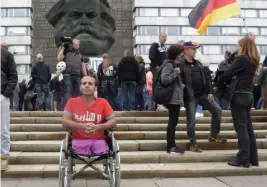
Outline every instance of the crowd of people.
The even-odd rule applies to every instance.
[[[144,60],[141,55],[133,56],[130,50],[124,50],[124,56],[117,65],[110,62],[108,54],[102,54],[102,61],[96,70],[90,67],[90,59],[82,56],[79,50],[80,41],[74,38],[71,49],[63,43],[58,50],[57,57],[58,61],[56,74],[53,78],[50,68],[45,62],[43,55],[37,54],[37,61],[32,68],[30,79],[28,83],[23,79],[21,83],[17,83],[17,73],[13,55],[2,47],[1,52],[2,56],[1,79],[1,106],[2,112],[9,104],[11,110],[27,111],[31,110],[46,111],[64,111],[65,124],[72,127],[76,122],[71,121],[72,116],[81,122],[92,119],[96,124],[100,123],[103,116],[107,120],[112,118],[111,122],[102,124],[102,130],[106,127],[115,126],[113,111],[168,111],[169,118],[167,130],[167,152],[183,154],[185,150],[175,145],[175,130],[178,123],[180,110],[185,110],[187,119],[187,135],[190,143],[190,150],[194,152],[200,152],[204,151],[198,146],[195,132],[196,118],[203,116],[203,109],[207,110],[212,114],[210,134],[208,138],[209,142],[225,144],[227,139],[219,136],[223,109],[231,110],[235,129],[237,133],[239,150],[236,160],[227,164],[246,167],[259,165],[255,136],[253,130],[250,114],[251,108],[266,109],[267,105],[267,56],[261,67],[259,53],[257,49],[253,33],[249,33],[237,43],[237,51],[225,53],[225,60],[220,63],[216,72],[212,72],[206,64],[201,62],[201,55],[198,51],[199,43],[181,41],[167,48],[165,44],[167,40],[166,32],[159,35],[159,41],[152,44],[149,51],[150,67],[146,69]],[[9,138],[9,133],[6,129],[9,125],[9,113],[1,112],[4,126],[1,123],[2,133],[2,143]],[[103,108],[103,114],[93,113],[89,110],[92,106],[83,105],[85,99],[88,104],[98,102]],[[95,125],[86,123],[81,128],[92,134],[97,129]],[[1,155],[7,156],[10,148],[10,143],[6,143],[4,148],[2,144]],[[74,114],[78,106],[82,107],[78,110],[85,115]]]

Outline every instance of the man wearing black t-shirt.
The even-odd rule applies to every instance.
[[[214,102],[214,98],[212,92],[212,86],[208,76],[203,66],[199,61],[194,58],[196,54],[197,50],[200,46],[198,44],[190,42],[185,42],[183,46],[184,46],[184,57],[180,63],[181,74],[183,81],[185,85],[184,92],[184,99],[186,111],[187,123],[187,134],[190,141],[190,150],[194,152],[202,152],[202,149],[198,147],[195,134],[195,127],[196,121],[195,117],[196,109],[196,105],[198,104],[202,106],[208,110],[212,114],[211,129],[210,135],[208,139],[211,142],[224,143],[228,140],[219,136],[221,121],[222,110]]]

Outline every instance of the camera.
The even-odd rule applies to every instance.
[[[69,48],[72,44],[72,38],[70,37],[60,37],[61,45],[64,43],[64,47],[67,48]]]

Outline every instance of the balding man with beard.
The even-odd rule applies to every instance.
[[[115,23],[114,14],[107,0],[59,0],[49,11],[46,15],[46,18],[51,25],[55,28],[55,41],[57,46],[61,46],[61,37],[69,37],[79,39],[80,51],[83,55],[92,56],[96,56],[104,54],[102,53],[107,53],[115,41],[114,34],[116,28]]]

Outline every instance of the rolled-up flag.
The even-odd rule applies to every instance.
[[[199,34],[203,34],[207,32],[207,27],[216,23],[222,20],[241,13],[241,11],[236,1],[237,0],[201,0],[190,13],[188,16],[189,20],[190,26],[196,29]]]

